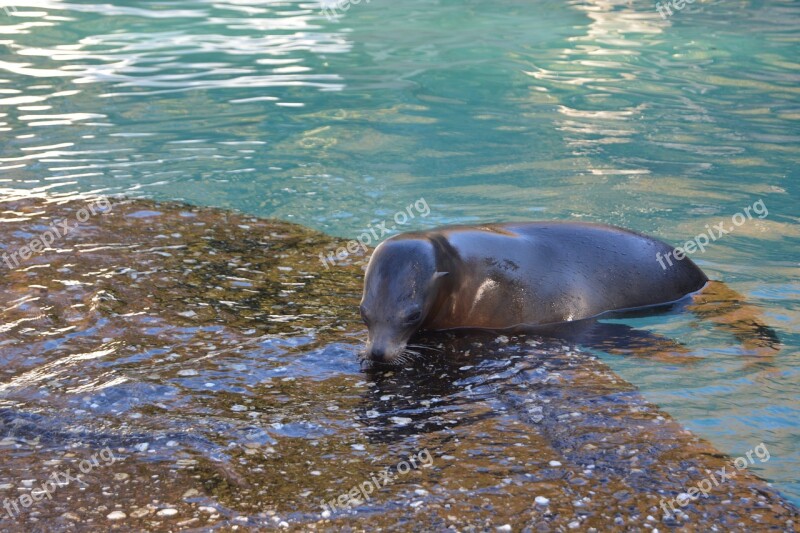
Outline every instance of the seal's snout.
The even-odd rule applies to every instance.
[[[368,353],[370,357],[374,362],[387,363],[392,363],[398,353],[402,351],[402,347],[395,346],[392,344],[379,343],[372,343],[372,345],[368,347]]]
[[[371,350],[370,355],[373,361],[380,362],[385,362],[384,360],[386,353],[383,348],[374,346]]]
[[[366,353],[373,362],[393,364],[397,358],[401,355],[405,347],[405,341],[400,339],[392,338],[386,338],[385,335],[372,333],[372,338],[367,342]]]

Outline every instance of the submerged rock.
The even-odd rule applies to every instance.
[[[0,205],[0,253],[11,254],[66,219],[71,231],[16,264],[0,262],[0,499],[19,503],[0,523],[1,530],[95,530],[99,524],[124,524],[127,529],[168,530],[230,525],[289,529],[365,527],[407,529],[423,523],[428,529],[503,530],[645,528],[791,529],[799,513],[768,485],[679,426],[596,359],[579,348],[537,337],[440,336],[430,344],[443,352],[407,369],[361,369],[357,356],[366,333],[357,316],[363,255],[326,268],[318,257],[343,245],[338,240],[296,225],[218,210],[137,200],[114,200],[112,208],[79,221],[77,215],[91,200],[7,197]],[[80,476],[56,487],[49,498],[25,506],[20,496],[69,471]],[[695,498],[682,496],[724,467],[737,473]]]

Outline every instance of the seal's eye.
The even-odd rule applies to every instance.
[[[416,322],[421,318],[421,314],[420,311],[415,311],[406,316],[406,317],[405,321],[408,323],[412,323]]]

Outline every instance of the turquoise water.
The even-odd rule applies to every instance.
[[[290,220],[349,239],[424,197],[431,214],[407,221],[407,229],[443,224],[548,218],[602,221],[650,233],[679,245],[762,200],[770,214],[751,218],[692,257],[714,278],[723,280],[762,310],[785,344],[775,357],[755,358],[728,335],[686,313],[627,321],[679,340],[691,350],[691,363],[606,355],[614,369],[689,428],[735,456],[765,441],[772,459],[752,468],[800,504],[800,405],[800,333],[798,166],[800,155],[800,6],[796,1],[697,2],[663,20],[651,2],[373,1],[354,5],[337,20],[327,20],[315,2],[151,2],[67,3],[29,0],[0,11],[0,186],[59,194],[79,192],[125,193],[221,207]]]

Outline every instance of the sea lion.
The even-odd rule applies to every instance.
[[[548,221],[447,227],[392,236],[375,248],[367,267],[360,313],[369,331],[366,353],[374,362],[397,363],[406,359],[408,341],[417,331],[474,328],[498,330],[526,328],[582,320],[608,312],[648,307],[676,301],[702,288],[709,279],[688,257],[665,268],[657,259],[673,252],[673,247],[654,238],[621,228],[600,224]]]

